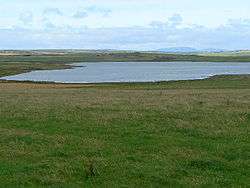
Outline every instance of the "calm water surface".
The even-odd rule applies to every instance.
[[[217,63],[211,62],[103,62],[99,63],[75,63],[74,65],[82,67],[76,67],[72,69],[62,70],[35,71],[28,73],[21,74],[13,76],[5,77],[0,79],[26,81],[45,81],[65,83],[93,83],[116,82],[150,82],[161,81],[180,80],[184,80],[203,79],[214,75],[235,74],[250,74],[250,63],[235,63],[221,62]]]

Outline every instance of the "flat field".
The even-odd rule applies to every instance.
[[[1,187],[136,187],[180,187],[195,186],[246,187],[250,185],[250,140],[249,136],[250,126],[250,76],[218,76],[206,80],[134,84],[103,84],[97,85],[18,83],[1,81],[0,86],[0,177]]]

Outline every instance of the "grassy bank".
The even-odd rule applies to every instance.
[[[204,80],[161,83],[84,85],[75,84],[71,85],[54,84],[14,83],[0,83],[0,178],[1,186],[19,187],[24,186],[97,187],[155,187],[178,186],[202,186],[247,187],[250,183],[250,158],[249,126],[250,122],[250,76],[222,76]]]
[[[55,70],[71,68],[73,67],[69,65],[64,63],[51,63],[47,62],[43,63],[35,62],[0,62],[0,77],[8,76],[17,74],[24,73],[36,70]]]
[[[0,62],[23,62],[54,63],[61,63],[84,62],[113,62],[120,61],[124,62],[135,61],[165,62],[166,61],[194,61],[198,62],[202,61],[207,62],[250,62],[250,54],[242,54],[235,55],[235,53],[229,53],[225,55],[219,53],[217,54],[196,54],[198,55],[192,54],[174,54],[162,53],[130,52],[122,52],[118,51],[114,52],[110,51],[102,51],[104,52],[96,51],[89,51],[85,52],[77,51],[70,52],[64,51],[39,52],[39,51],[35,52],[31,51],[23,52],[19,52],[17,51],[12,54],[4,53],[0,56]]]

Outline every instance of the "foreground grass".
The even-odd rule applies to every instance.
[[[202,186],[247,187],[250,183],[250,144],[249,140],[250,110],[250,76],[225,76],[199,81],[189,81],[147,84],[115,84],[93,85],[76,85],[20,83],[0,83],[0,178],[1,186],[18,187],[22,186],[85,187],[144,187],[187,186]]]

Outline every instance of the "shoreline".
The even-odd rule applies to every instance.
[[[11,83],[30,84],[35,84],[54,85],[76,85],[83,86],[104,85],[135,85],[158,84],[177,83],[184,82],[188,82],[203,81],[207,80],[220,79],[225,78],[225,79],[234,77],[235,78],[246,77],[250,77],[250,74],[224,74],[222,75],[215,75],[209,76],[205,78],[196,79],[184,80],[177,80],[161,81],[143,82],[107,82],[89,83],[70,83],[64,82],[66,83],[61,82],[57,82],[41,81],[26,81],[0,79],[0,84],[3,83]]]

